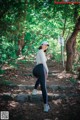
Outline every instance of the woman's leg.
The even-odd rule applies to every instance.
[[[41,90],[42,90],[43,100],[44,100],[44,112],[48,112],[50,108],[48,104],[48,95],[47,95],[47,88],[46,88],[46,78],[47,78],[46,71],[43,66],[43,70],[44,72],[43,72],[44,74],[42,74],[42,76],[41,76],[41,82],[40,83],[41,83]],[[43,81],[42,81],[42,78],[43,78]],[[44,76],[42,77],[42,76]]]
[[[46,85],[46,80],[45,73],[43,65],[41,65],[40,68],[40,75],[39,79],[41,87],[42,93],[44,104],[48,104],[48,98]]]
[[[40,82],[38,78],[35,84],[34,89],[38,89],[36,88],[38,87],[40,83]]]
[[[33,70],[33,74],[37,79],[36,83],[35,84],[34,89],[37,89],[38,85],[39,87],[40,82],[38,78],[39,78],[39,66],[41,65],[36,65],[34,69]]]
[[[36,66],[33,70],[33,74],[37,79],[38,77],[37,83],[36,81],[35,87],[37,88],[40,82],[42,94],[43,98],[44,104],[47,104],[48,100],[47,91],[46,86],[46,82],[45,78],[46,80],[44,68],[43,64],[40,64]]]
[[[41,76],[40,81],[41,89],[43,98],[44,104],[48,104],[48,98],[47,91],[45,83],[45,79],[42,77]]]
[[[43,64],[39,64],[41,65],[38,65],[34,71],[33,70],[34,75],[38,77],[38,80],[36,81],[35,88],[37,88],[39,84],[41,85],[41,89],[44,103],[44,111],[47,112],[48,112],[49,108],[48,102],[48,98],[46,84],[46,74],[45,70],[43,66]],[[34,88],[34,90],[35,90],[35,89]]]
[[[37,87],[38,87],[40,83],[38,77],[39,79],[39,73],[38,69],[39,67],[38,66],[40,65],[36,65],[33,70],[33,74],[37,79],[36,83],[35,84],[34,88],[32,92],[32,95],[36,95],[37,93]]]

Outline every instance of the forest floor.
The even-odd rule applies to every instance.
[[[33,76],[32,74],[32,70],[35,64],[35,63],[30,62],[18,61],[15,68],[9,68],[9,66],[5,65],[1,68],[6,71],[4,72],[0,75],[0,111],[9,111],[9,120],[80,120],[80,80],[77,80],[77,75],[75,74],[66,73],[64,69],[60,63],[56,63],[55,61],[48,61],[49,71],[49,75],[47,81],[47,90],[49,98],[50,111],[47,113],[43,112],[43,104],[42,95],[40,90],[40,86],[38,89],[38,93],[35,97],[31,94],[36,80]]]

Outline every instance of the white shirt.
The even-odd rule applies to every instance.
[[[47,63],[46,65],[47,59],[43,50],[41,48],[37,53],[36,59],[37,65],[42,63],[44,67],[46,69],[47,75],[49,70],[48,69]]]

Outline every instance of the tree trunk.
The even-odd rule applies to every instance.
[[[66,28],[66,19],[65,17],[64,24],[62,36],[64,36]]]
[[[80,80],[80,67],[76,70],[78,71],[78,75],[77,79]]]
[[[72,45],[73,49],[73,63],[75,61],[76,55],[76,38],[73,43],[73,47]]]
[[[24,37],[24,33],[23,33],[19,41],[18,42],[18,46],[19,46],[17,54],[18,56],[21,55],[22,55],[22,51],[25,45]]]
[[[76,41],[76,37],[78,33],[80,30],[80,17],[79,17],[74,29],[73,32],[67,42],[66,45],[67,58],[66,67],[66,71],[68,71],[68,72],[72,71],[72,67],[74,55],[74,50]]]
[[[24,27],[24,26],[19,23],[18,26],[19,31],[24,31],[22,33],[22,37],[21,35],[18,41],[18,50],[17,55],[19,55],[17,56],[22,55],[22,51],[26,43],[24,39],[25,34]],[[25,6],[24,7],[24,11],[25,12],[21,11],[20,15],[23,15],[23,25],[26,20],[26,16],[27,4],[28,4],[26,0],[24,2]]]

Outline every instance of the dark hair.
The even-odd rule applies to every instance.
[[[43,43],[40,47],[39,45],[39,49],[38,47],[39,50],[43,48],[42,47]],[[49,44],[46,45],[49,46]]]
[[[42,49],[42,46],[39,46],[38,50],[39,48],[39,50]]]
[[[38,49],[40,49],[38,50],[42,49],[42,47],[41,45]],[[44,50],[45,53],[47,50]]]

